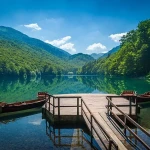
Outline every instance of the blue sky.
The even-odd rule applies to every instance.
[[[98,53],[105,52],[120,44],[119,42],[120,37],[124,35],[129,31],[136,28],[139,22],[150,18],[150,13],[149,9],[150,5],[150,0],[1,0],[0,9],[0,25],[7,26],[14,28],[28,35],[28,36],[40,39],[46,42],[61,48],[67,51],[72,54],[81,52],[89,54],[94,53]]]

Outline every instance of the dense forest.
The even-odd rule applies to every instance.
[[[65,51],[37,39],[31,38],[24,34],[18,31],[8,27],[0,26],[0,76],[9,76],[28,77],[32,76],[51,75],[55,75],[66,74],[69,72],[77,73],[75,72],[87,62],[95,60],[90,56],[84,54],[72,55]]]
[[[122,37],[120,41],[120,49],[115,53],[111,55],[109,55],[105,58],[101,58],[92,62],[90,62],[81,68],[83,69],[80,70],[80,74],[100,74],[109,75],[126,76],[137,77],[149,75],[150,71],[150,20],[146,20],[141,22],[140,22],[135,30],[132,30]]]

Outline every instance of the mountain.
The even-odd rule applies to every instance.
[[[8,27],[0,26],[0,37],[1,41],[2,39],[10,41],[13,41],[19,44],[25,44],[29,46],[34,49],[35,48],[37,49],[35,50],[41,51],[39,50],[43,49],[48,52],[55,56],[59,57],[60,58],[67,58],[72,54],[70,54],[67,52],[61,49],[44,42],[40,40],[33,38],[31,38],[24,34],[12,28]]]
[[[86,59],[79,56],[72,56],[67,52],[59,48],[55,47],[40,40],[33,38],[29,37],[26,35],[14,29],[8,27],[0,26],[0,75],[7,76],[17,76],[21,77],[41,75],[55,75],[66,74],[71,71],[75,73],[76,73],[77,70],[88,62],[92,60],[93,59],[89,58]]]
[[[102,58],[107,57],[116,52],[120,49],[120,46],[117,46],[113,48],[109,51],[100,57]]]
[[[94,58],[87,54],[79,53],[77,54],[71,55],[69,58],[69,62],[73,64],[77,64],[76,65],[81,67],[87,63],[95,60],[94,59]]]
[[[119,50],[120,46],[116,46],[118,47],[115,47],[106,53],[97,53],[99,54],[95,53],[92,53],[91,56],[95,59],[97,59],[107,57],[116,52]]]
[[[104,55],[104,53],[97,53],[99,54],[95,53],[92,53],[91,56],[95,59],[97,59]]]
[[[118,51],[110,55],[107,55],[107,57],[101,58],[94,62],[90,62],[82,67],[81,74],[93,74],[98,75],[96,74],[113,75],[121,76],[140,77],[146,76],[149,77],[150,75],[150,59],[149,61],[150,55],[150,19],[141,22],[138,24],[137,29],[129,31],[126,35],[121,38],[121,42],[120,47]]]

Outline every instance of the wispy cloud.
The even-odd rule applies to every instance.
[[[106,46],[100,43],[95,43],[93,44],[88,46],[86,50],[88,51],[100,53],[105,53],[107,48],[106,47]]]
[[[57,39],[52,41],[46,40],[45,42],[53,45],[67,51],[71,53],[75,53],[76,51],[75,47],[74,49],[74,44],[70,42],[67,41],[71,39],[71,36],[66,36],[60,39]]]
[[[65,43],[72,38],[70,37],[72,36],[67,36],[60,39],[58,39],[51,41],[47,40],[44,42],[51,44],[55,46],[59,46]]]
[[[74,49],[74,44],[72,43],[67,43],[65,44],[60,46],[60,48],[68,51],[68,52],[75,53],[76,51],[75,47]]]
[[[27,122],[30,124],[37,125],[41,125],[41,124],[43,120],[41,119],[39,119],[35,121]]]
[[[124,33],[112,34],[109,36],[114,42],[120,42],[118,41],[122,38],[121,37],[127,34],[127,32]]]
[[[29,28],[36,30],[41,30],[43,28],[39,27],[40,26],[36,23],[31,23],[33,24],[24,25],[24,27]]]

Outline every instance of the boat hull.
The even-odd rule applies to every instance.
[[[33,100],[29,101],[16,103],[8,104],[5,105],[1,107],[1,113],[12,112],[19,111],[23,110],[30,109],[43,106],[44,105],[46,101],[44,99],[42,100],[36,99],[38,100]]]
[[[138,96],[137,97],[137,103],[150,102],[150,97]]]

